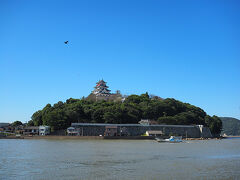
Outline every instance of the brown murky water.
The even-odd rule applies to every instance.
[[[190,141],[176,144],[160,143],[150,140],[6,140],[0,140],[0,179],[48,179],[52,180],[67,179],[240,179],[240,137],[233,139],[196,141]]]

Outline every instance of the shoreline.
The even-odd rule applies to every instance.
[[[2,139],[36,139],[61,140],[85,140],[89,139],[94,140],[131,140],[155,140],[155,137],[151,136],[63,136],[49,135],[47,136],[14,136],[0,137],[0,141]],[[210,138],[183,138],[183,140],[201,140],[224,139],[229,138],[240,137],[240,136],[228,136],[228,137]]]
[[[14,136],[0,137],[0,139],[46,139],[63,140],[81,140],[81,139],[83,140],[90,139],[95,140],[112,139],[119,140],[117,139],[134,140],[152,140],[156,138],[149,136],[116,136],[83,136],[59,136],[51,135],[49,136],[20,136],[18,137]]]
[[[223,136],[223,138],[240,138],[240,136]]]

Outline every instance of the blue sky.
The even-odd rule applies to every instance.
[[[114,0],[76,1],[44,0],[0,0],[0,7],[0,103],[0,122],[12,122],[18,120],[25,122],[29,120],[34,112],[41,109],[48,103],[52,104],[71,98],[80,98],[89,94],[98,80],[104,78],[113,92],[119,89],[124,94],[139,94],[148,92],[165,98],[169,97],[198,106],[206,111],[209,115],[228,116],[240,119],[240,2],[232,0],[188,0],[174,0],[170,1],[162,0]],[[63,44],[66,40],[70,41],[68,45]]]

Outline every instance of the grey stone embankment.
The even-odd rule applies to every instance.
[[[127,124],[105,124],[77,123],[72,123],[72,127],[73,127],[77,130],[79,135],[82,136],[100,136],[105,134],[105,132],[108,127],[112,128],[114,127],[117,129],[116,134],[119,136],[140,136],[146,133],[146,131],[162,131],[163,135],[168,136],[172,135],[185,137],[192,138],[209,138],[213,137],[208,127],[206,127],[195,125],[149,125]]]

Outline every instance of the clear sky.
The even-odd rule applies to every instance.
[[[18,120],[25,122],[31,119],[31,115],[36,111],[41,109],[48,103],[52,104],[71,98],[80,98],[89,94],[98,80],[103,78],[113,92],[119,89],[124,94],[139,94],[147,92],[165,98],[169,97],[198,106],[206,111],[210,115],[234,117],[240,119],[240,0],[234,0],[144,0],[87,0],[83,1],[79,0],[0,0],[0,122],[12,122]],[[63,44],[66,40],[70,41],[68,45]]]

